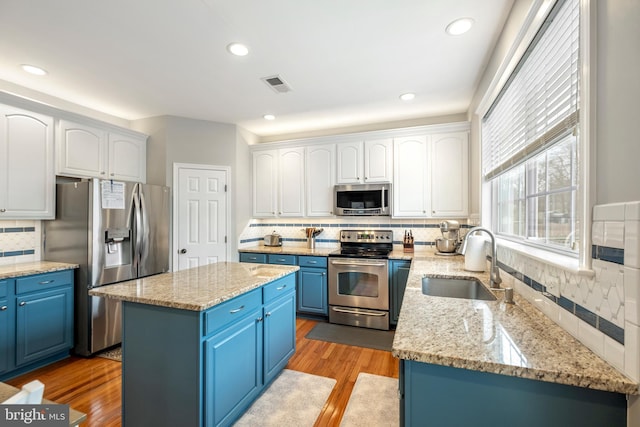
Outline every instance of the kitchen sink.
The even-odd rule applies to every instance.
[[[497,299],[479,280],[471,278],[452,278],[430,277],[423,277],[422,282],[422,292],[424,295],[444,297],[492,301]]]

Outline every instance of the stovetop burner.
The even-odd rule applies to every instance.
[[[331,253],[330,256],[361,258],[386,259],[393,248],[393,232],[389,230],[342,230],[340,233],[340,239],[341,245],[340,250]]]

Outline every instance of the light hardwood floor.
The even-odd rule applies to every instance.
[[[119,362],[97,357],[89,358],[72,357],[5,382],[18,387],[34,379],[38,379],[45,384],[45,398],[61,403],[68,404],[75,409],[87,414],[87,421],[81,426],[90,427],[112,427],[121,426],[121,366]],[[337,383],[319,416],[315,426],[339,426],[352,390],[359,373],[363,372],[397,378],[398,374],[398,360],[392,357],[390,352],[307,339],[304,337],[317,322],[312,320],[298,318],[297,323],[297,350],[287,366],[289,369],[337,379]]]

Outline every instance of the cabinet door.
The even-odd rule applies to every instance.
[[[391,266],[391,305],[390,322],[393,324],[397,324],[399,314],[403,298],[405,291],[410,268],[410,262],[402,262],[392,261]]]
[[[277,150],[268,150],[266,151],[258,151],[253,153],[253,217],[275,217],[276,213],[278,154]]]
[[[326,269],[308,268],[301,268],[298,273],[297,296],[297,307],[299,312],[328,315],[327,292],[327,276]]]
[[[364,182],[389,182],[393,179],[392,170],[392,152],[393,150],[392,139],[383,139],[379,140],[364,141]]]
[[[0,171],[0,220],[9,219],[53,219],[55,214],[54,202],[55,190],[53,123],[53,118],[8,106],[0,106]]]
[[[64,350],[70,349],[73,345],[73,307],[72,286],[58,288],[53,290],[28,294],[16,298],[16,342],[17,346],[16,355],[16,365],[20,366]]]
[[[468,183],[469,179],[468,162],[468,132],[463,132],[432,135],[432,151],[433,155],[432,168],[432,198],[431,202],[432,216],[437,217],[466,217],[468,213]]]
[[[230,425],[230,421],[239,416],[260,392],[262,388],[262,342],[263,338],[261,308],[250,313],[243,319],[205,341],[204,346],[205,368],[205,389],[204,393],[205,409],[205,426]]]
[[[363,142],[355,142],[351,143],[341,143],[337,144],[337,183],[340,184],[359,183],[363,182]]]
[[[79,177],[96,177],[107,178],[107,133],[102,130],[87,126],[74,123],[69,121],[61,120],[59,124],[59,133],[57,159],[57,173],[61,175]]]
[[[129,136],[110,133],[109,136],[108,150],[109,168],[108,178],[129,181],[146,183],[146,139],[139,139]]]
[[[429,190],[430,192],[429,149],[427,136],[417,136],[394,139],[394,148],[393,213],[393,217],[426,217],[430,211]]]
[[[335,144],[327,144],[329,145],[309,146],[306,150],[306,214],[310,217],[325,217],[333,215],[333,189],[335,182],[335,156],[336,148]]]
[[[295,293],[292,287],[292,291],[280,298],[264,306],[264,384],[270,382],[284,367],[295,351],[296,338],[295,315]]]
[[[305,187],[304,182],[304,157],[305,151],[304,147],[287,149],[281,149],[278,151],[279,159],[278,169],[279,181],[279,205],[278,216],[300,217],[304,215],[304,191]]]
[[[7,297],[8,293],[9,281],[5,280],[0,281],[0,375],[10,369],[10,359],[12,351],[14,338],[13,331],[15,326],[12,307],[8,302]]]

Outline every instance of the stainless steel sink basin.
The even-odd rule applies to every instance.
[[[470,278],[445,278],[423,277],[422,282],[422,293],[426,295],[454,298],[481,300],[493,301],[497,299],[479,280]]]

